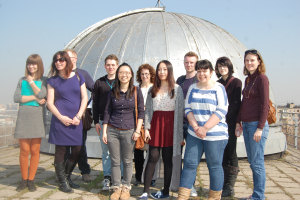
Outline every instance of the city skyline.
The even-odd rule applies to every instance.
[[[77,0],[71,1],[34,1],[0,0],[0,23],[1,27],[0,36],[0,47],[1,87],[1,93],[0,104],[13,103],[13,94],[19,79],[24,73],[26,58],[33,53],[38,53],[43,57],[46,73],[49,69],[53,54],[57,51],[64,48],[75,36],[88,27],[104,19],[127,11],[155,6],[156,0],[109,1],[102,2],[94,0],[81,1]],[[175,12],[195,16],[211,22],[231,33],[248,48],[255,48],[260,51],[266,64],[267,72],[276,103],[280,105],[293,102],[296,106],[300,104],[300,95],[297,91],[300,82],[297,76],[300,72],[297,61],[300,52],[299,48],[300,20],[300,2],[295,0],[281,1],[262,1],[254,0],[250,2],[244,2],[236,0],[218,1],[219,0],[205,1],[194,0],[186,1],[177,1],[165,0],[161,2],[166,8],[166,12]]]

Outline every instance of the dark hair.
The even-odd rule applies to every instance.
[[[156,71],[155,79],[153,87],[151,92],[152,98],[156,97],[157,93],[159,90],[161,86],[161,80],[159,78],[158,73],[160,64],[163,63],[166,65],[168,71],[167,80],[169,88],[169,94],[172,100],[175,94],[175,89],[174,91],[175,85],[175,81],[173,73],[173,68],[171,63],[167,60],[162,60],[157,64]]]
[[[111,54],[109,55],[105,58],[105,62],[104,62],[106,65],[107,60],[115,60],[118,66],[119,61],[117,56],[113,54]],[[125,64],[127,63],[122,63]]]
[[[40,55],[36,54],[33,54],[29,56],[26,61],[25,72],[25,76],[29,75],[30,73],[27,67],[30,63],[31,64],[37,65],[37,70],[36,74],[34,78],[39,79],[43,76],[44,72],[44,68],[42,58],[41,59]]]
[[[205,69],[209,69],[211,72],[214,71],[213,67],[210,61],[206,59],[198,61],[197,60],[195,68],[196,70]]]
[[[151,65],[147,64],[142,64],[144,65],[141,65],[138,69],[136,76],[136,80],[139,84],[140,85],[142,84],[141,75],[142,70],[145,69],[149,70],[150,76],[150,82],[153,83],[154,83],[155,75],[155,70]]]
[[[221,76],[221,74],[220,74],[218,69],[218,65],[225,66],[228,68],[228,75],[229,77],[232,76],[233,72],[234,73],[233,65],[231,61],[228,57],[221,57],[217,59],[215,66],[215,72],[218,78],[222,77]]]
[[[119,71],[121,67],[125,66],[129,67],[132,76],[129,82],[129,86],[127,91],[126,94],[126,99],[128,99],[132,97],[134,92],[134,73],[130,65],[126,63],[122,63],[118,68],[116,72],[116,77],[115,84],[112,90],[113,94],[117,100],[118,98],[119,100],[120,94],[120,88],[121,84],[119,78]]]
[[[260,61],[260,63],[258,67],[258,72],[261,74],[265,74],[266,70],[264,62],[261,55],[258,50],[254,49],[250,49],[246,51],[245,50],[244,61],[244,67],[243,71],[244,75],[249,75],[250,73],[247,69],[245,65],[245,59],[248,54],[256,55],[258,60]]]
[[[50,76],[54,76],[58,75],[58,71],[55,65],[57,58],[59,55],[62,58],[64,58],[66,62],[66,66],[64,70],[66,77],[70,77],[69,76],[72,71],[73,67],[73,65],[71,61],[69,56],[66,51],[59,51],[55,53],[52,60],[51,68],[50,72]]]

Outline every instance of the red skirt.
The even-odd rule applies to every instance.
[[[174,119],[174,111],[155,111],[152,118],[151,125],[150,133],[151,139],[149,142],[150,147],[151,146],[160,147],[168,147],[173,146],[173,139]]]

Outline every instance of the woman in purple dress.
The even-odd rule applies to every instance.
[[[72,188],[77,188],[80,186],[71,182],[71,174],[77,162],[82,143],[82,126],[81,117],[87,105],[87,93],[84,78],[79,74],[72,71],[73,65],[66,51],[58,51],[53,57],[50,75],[52,76],[48,80],[47,88],[48,92],[47,99],[47,106],[52,113],[52,115],[49,137],[49,143],[55,144],[55,159],[54,161],[56,174],[59,182],[59,189],[64,192],[72,192]],[[71,146],[72,153],[64,165],[64,157],[67,146]]]

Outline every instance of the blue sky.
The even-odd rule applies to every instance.
[[[156,0],[113,0],[107,1],[93,0],[0,0],[0,85],[1,93],[0,104],[13,102],[13,94],[18,80],[24,73],[26,58],[33,53],[39,53],[43,59],[46,70],[48,71],[53,54],[61,49],[79,33],[88,27],[101,20],[124,12],[141,8],[152,7],[156,6]],[[277,105],[289,102],[300,104],[299,78],[300,70],[299,62],[300,52],[300,0],[254,0],[250,1],[232,0],[161,0],[167,11],[187,14],[207,20],[219,26],[232,34],[248,48],[255,48],[260,51],[266,64],[267,72]]]

